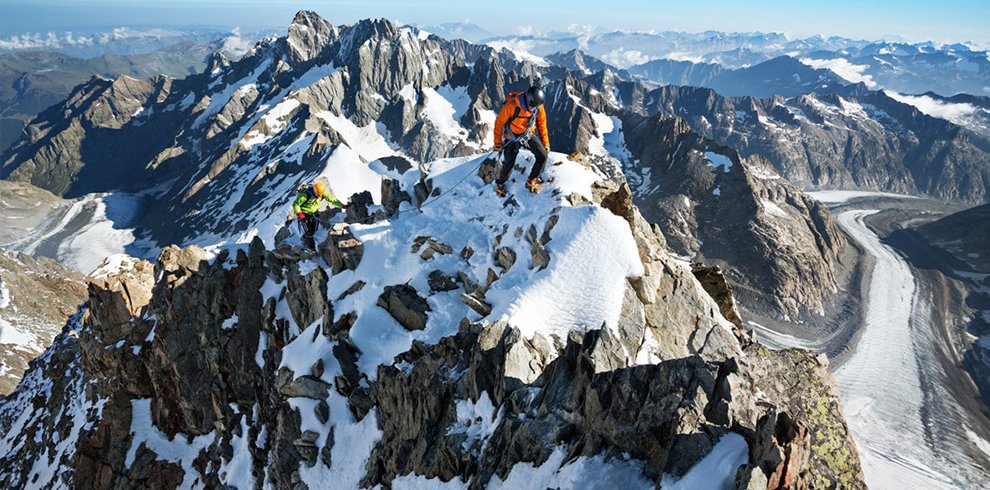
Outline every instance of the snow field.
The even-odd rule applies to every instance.
[[[705,152],[704,155],[705,160],[713,167],[722,169],[723,172],[729,172],[733,164],[729,157],[713,152]]]

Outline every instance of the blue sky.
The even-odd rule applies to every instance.
[[[0,0],[0,34],[75,30],[81,32],[108,27],[144,25],[188,26],[193,25],[248,29],[261,27],[284,28],[298,9],[311,9],[335,23],[349,23],[362,18],[385,17],[407,23],[432,24],[456,21],[470,21],[496,33],[516,33],[530,25],[536,31],[563,29],[570,25],[592,25],[608,29],[700,31],[710,29],[729,31],[775,31],[801,37],[817,34],[873,39],[896,37],[917,40],[990,42],[990,0],[749,0],[648,1],[644,0],[542,0],[534,2],[448,1],[336,1],[320,0],[300,1],[260,0]]]

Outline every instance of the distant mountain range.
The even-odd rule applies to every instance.
[[[852,84],[829,69],[816,69],[788,56],[781,56],[746,68],[729,69],[717,64],[709,63],[693,63],[688,61],[656,60],[628,68],[628,72],[646,79],[664,84],[709,87],[724,95],[737,96],[771,97],[775,95],[790,97],[814,92],[821,94],[842,93],[847,94],[856,91],[848,86]]]
[[[701,33],[681,33],[675,32],[641,33],[610,32],[591,35],[551,36],[497,36],[481,41],[492,46],[543,57],[576,49],[620,68],[640,67],[638,71],[648,74],[677,75],[676,64],[665,67],[650,66],[650,62],[658,60],[690,62],[679,70],[697,72],[691,77],[703,77],[717,65],[726,70],[746,68],[783,56],[795,58],[814,68],[828,68],[850,83],[863,83],[874,89],[884,88],[904,93],[934,92],[946,96],[962,93],[990,95],[990,56],[987,52],[961,44],[942,45],[929,42],[912,44],[868,41],[818,36],[794,40],[777,33],[727,33],[708,31]]]
[[[104,55],[86,59],[49,51],[18,51],[0,55],[0,151],[5,149],[19,137],[23,126],[37,114],[67,97],[74,87],[97,75],[113,77],[126,75],[141,79],[161,74],[180,77],[200,72],[206,67],[207,58],[212,52],[223,48],[224,41],[215,40],[211,43],[201,44],[190,41],[183,41],[149,53],[125,55]]]

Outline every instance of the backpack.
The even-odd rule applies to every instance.
[[[509,141],[516,141],[529,135],[532,131],[536,124],[536,112],[532,112],[528,126],[524,132],[518,136],[513,134],[509,128],[514,120],[520,117],[519,114],[521,110],[521,103],[517,102],[513,115],[506,121],[504,128],[504,138],[507,137]],[[509,92],[506,97],[504,104],[508,103],[514,98],[520,99],[524,94],[524,92]]]

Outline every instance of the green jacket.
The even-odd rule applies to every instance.
[[[293,203],[292,208],[295,213],[303,212],[304,214],[313,215],[318,211],[321,201],[324,200],[336,207],[343,207],[342,203],[332,195],[328,193],[322,196],[317,196],[311,187],[299,194]]]

